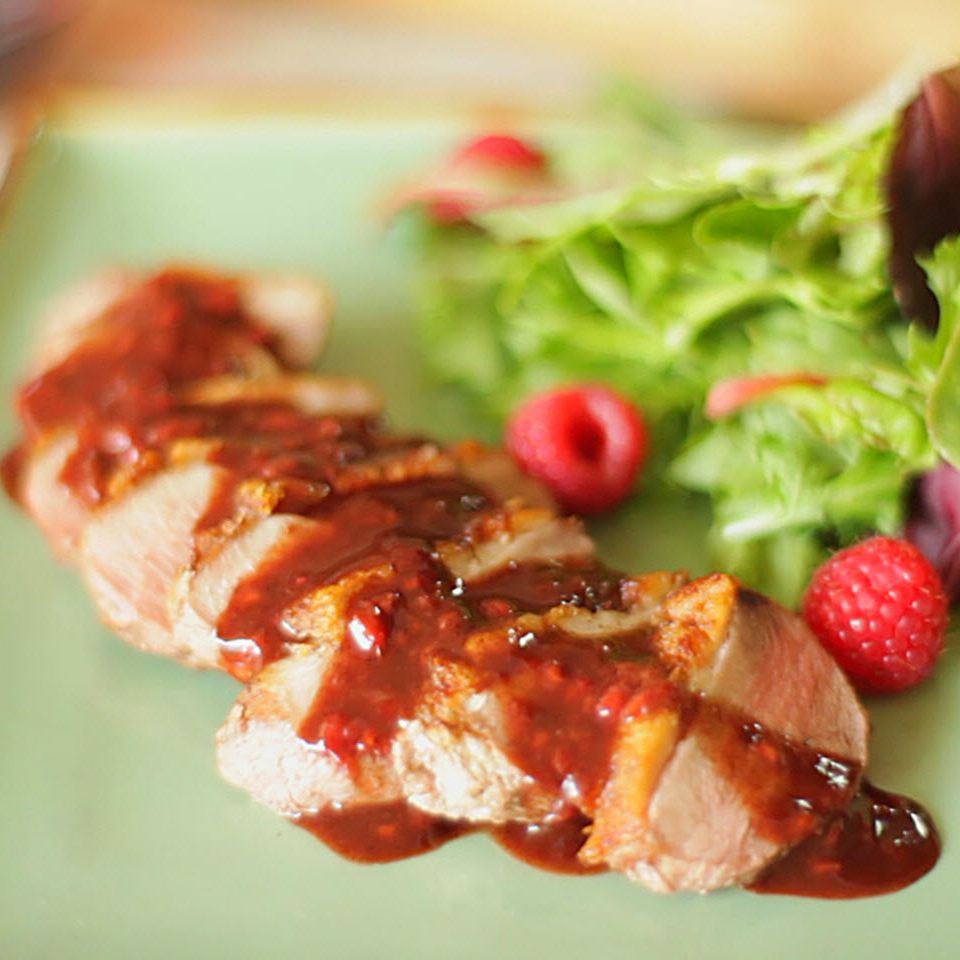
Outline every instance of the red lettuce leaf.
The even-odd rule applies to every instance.
[[[901,309],[908,319],[917,320],[932,328],[938,324],[940,308],[915,257],[929,254],[940,240],[947,236],[960,233],[960,66],[927,76],[919,93],[902,112],[886,181],[891,247],[889,266],[894,292]]]

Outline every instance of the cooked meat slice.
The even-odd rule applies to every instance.
[[[259,518],[243,526],[218,549],[211,552],[196,565],[181,570],[171,602],[173,623],[171,641],[175,656],[196,666],[213,668],[222,666],[224,650],[229,648],[234,664],[242,659],[243,645],[254,641],[242,639],[224,642],[218,634],[217,624],[238,585],[267,562],[275,551],[285,549],[301,535],[313,529],[312,521],[293,515],[281,514]]]
[[[455,475],[455,464],[451,457],[434,443],[411,443],[410,445],[389,448],[376,452],[365,458],[345,465],[338,470],[332,482],[333,492],[343,495],[358,492],[380,486],[395,486],[426,479],[450,477]]]
[[[59,478],[67,461],[76,449],[76,435],[71,431],[63,431],[37,444],[26,459],[23,469],[18,479],[16,494],[25,508],[43,532],[57,556],[63,561],[72,562],[80,535],[89,517],[89,510]]]
[[[678,710],[666,707],[628,718],[621,723],[611,757],[609,776],[594,810],[589,836],[579,855],[587,865],[607,865],[616,870],[633,870],[638,881],[654,889],[663,888],[662,881],[658,886],[656,871],[649,870],[653,877],[646,876],[646,859],[654,854],[650,825],[650,807],[665,767],[676,749],[681,734],[681,718]]]
[[[128,641],[143,649],[167,655],[184,655],[189,659],[189,652],[171,649],[171,593],[178,577],[193,561],[194,529],[215,495],[224,471],[202,462],[165,471],[153,476],[121,498],[97,511],[88,522],[81,537],[78,555],[81,570],[104,622]]]
[[[115,323],[123,323],[123,316],[115,313],[114,308],[137,291],[144,279],[142,274],[114,267],[98,273],[66,290],[49,305],[40,322],[42,334],[38,339],[39,347],[28,369],[30,376],[36,376],[64,361],[89,339],[105,335]],[[306,353],[307,347],[298,343],[322,345],[323,336],[305,326],[303,330],[291,325],[284,313],[275,316],[268,312],[250,314],[268,329],[275,330],[283,347],[294,353]],[[265,375],[279,373],[279,365],[263,348],[250,346],[246,364],[247,373]],[[328,319],[325,311],[313,318],[313,326],[325,332]],[[287,330],[293,330],[294,342],[288,345],[284,341]],[[269,298],[263,298],[263,304],[269,306]],[[316,358],[311,354],[309,363]]]
[[[606,643],[616,643],[617,639],[626,636],[635,638],[640,634],[650,634],[659,621],[661,605],[675,590],[687,582],[687,574],[676,571],[662,571],[623,579],[619,584],[622,609],[591,609],[573,605],[563,605],[547,611],[543,619],[544,625],[561,629],[566,634],[581,641],[599,645]]]
[[[243,306],[251,315],[270,329],[278,338],[284,363],[295,368],[306,368],[313,364],[321,353],[327,338],[332,310],[332,299],[326,285],[313,278],[298,275],[265,273],[242,275],[237,281]],[[69,288],[50,303],[40,323],[44,332],[32,369],[36,371],[48,368],[68,356],[92,331],[108,309],[143,280],[143,275],[125,268],[114,267],[99,272]]]
[[[28,375],[35,376],[65,359],[95,331],[109,308],[135,287],[140,278],[135,272],[119,268],[110,268],[97,273],[79,282],[56,297],[46,308],[40,322],[42,334],[37,341],[37,349],[28,367]]]
[[[688,675],[688,686],[721,702],[729,702],[768,729],[832,755],[866,764],[869,720],[846,676],[825,649],[816,641],[803,620],[762,595],[739,587],[725,642],[710,660],[693,668]]]
[[[555,511],[556,506],[546,487],[523,472],[505,450],[481,444],[475,441],[464,441],[452,446],[451,453],[457,460],[460,473],[469,480],[492,492],[503,502],[514,500],[529,507]]]
[[[252,316],[260,320],[278,337],[280,357],[284,363],[294,368],[307,368],[317,361],[327,340],[333,306],[332,298],[327,286],[315,278],[291,274],[266,274],[256,273],[243,275],[239,280],[243,304]]]
[[[181,394],[183,401],[193,404],[221,404],[241,401],[249,403],[266,402],[289,403],[304,413],[315,416],[353,416],[372,417],[381,413],[382,401],[377,392],[362,380],[305,374],[288,374],[268,376],[255,379],[227,376],[200,381],[192,385]]]
[[[250,793],[253,798],[279,813],[292,816],[319,811],[333,805],[388,802],[401,798],[397,783],[392,782],[389,764],[365,763],[360,772],[352,770],[322,744],[307,742],[297,733],[336,654],[331,647],[303,645],[292,650],[291,655],[267,666],[249,686],[245,687],[216,738],[218,765],[225,779]]]
[[[720,574],[685,585],[665,600],[655,641],[662,659],[674,668],[676,678],[691,692],[734,709],[755,727],[757,738],[773,733],[824,756],[826,774],[833,768],[841,797],[848,785],[842,780],[850,763],[855,779],[866,762],[868,726],[865,714],[848,682],[799,617]],[[790,843],[766,836],[744,790],[745,765],[737,768],[716,743],[710,724],[693,722],[665,763],[652,793],[634,796],[636,821],[626,824],[618,771],[637,769],[663,757],[670,740],[665,732],[654,751],[645,740],[637,746],[629,729],[623,731],[612,761],[613,776],[596,810],[592,834],[581,855],[588,862],[607,862],[655,890],[705,890],[750,880]]]
[[[497,691],[486,684],[482,673],[469,665],[437,657],[430,667],[428,683],[415,718],[401,722],[391,750],[394,767],[408,803],[426,812],[451,819],[497,824],[512,821],[542,821],[558,803],[557,795],[545,790],[509,758],[504,748],[507,738],[502,707]]]
[[[656,892],[683,890],[701,892],[750,880],[760,868],[784,850],[783,844],[766,838],[756,830],[755,818],[734,781],[718,768],[695,730],[678,739],[679,721],[677,713],[665,712],[624,723],[611,764],[611,776],[596,810],[590,836],[579,856],[588,864],[606,864]]]
[[[766,597],[741,587],[732,577],[716,574],[695,581],[673,594],[664,605],[661,625],[656,640],[662,658],[673,666],[691,690],[734,707],[763,726],[798,743],[805,743],[823,752],[866,764],[869,719],[848,681],[831,656],[817,642],[802,619]]]
[[[295,368],[306,368],[317,360],[326,341],[332,307],[330,295],[325,285],[311,278],[289,275],[251,274],[237,279],[242,303],[252,317],[277,336],[277,348],[284,363]],[[93,275],[67,289],[49,304],[40,322],[42,331],[36,352],[28,368],[30,377],[35,376],[63,361],[91,336],[98,335],[115,321],[110,309],[135,290],[143,280],[143,275],[127,269],[110,268]],[[247,364],[247,374],[271,377],[281,372],[276,362],[262,349],[250,348]],[[352,381],[348,391],[356,401],[366,403],[373,395],[369,387]]]
[[[461,540],[441,544],[438,549],[441,559],[452,575],[466,581],[478,580],[493,574],[509,565],[534,561],[551,562],[592,558],[595,547],[577,518],[560,518],[550,511],[542,508],[529,508],[520,501],[512,501],[502,509],[486,513],[467,528]]]
[[[765,837],[757,831],[754,815],[745,802],[735,781],[718,773],[711,758],[697,735],[687,735],[676,747],[661,773],[646,811],[646,829],[640,839],[642,853],[636,860],[626,844],[616,846],[607,863],[655,892],[690,891],[703,892],[751,880],[763,866],[785,850],[785,845]]]
[[[333,586],[318,589],[288,611],[284,622],[292,638],[315,637],[315,642],[292,646],[289,655],[266,666],[243,690],[216,738],[220,769],[226,779],[248,791],[258,801],[287,816],[316,812],[332,805],[391,802],[403,796],[388,758],[361,754],[355,766],[343,760],[321,741],[306,740],[300,733],[343,644],[347,642],[344,610],[352,595],[383,572],[372,569],[349,575]]]

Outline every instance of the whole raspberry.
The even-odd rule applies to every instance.
[[[866,693],[889,693],[906,689],[930,674],[943,645],[948,616],[948,601],[938,574],[920,551],[907,541],[878,536],[838,552],[815,572],[804,599],[804,614],[810,627],[846,672],[859,691]]]
[[[615,505],[629,493],[646,452],[647,432],[639,411],[623,397],[605,386],[587,385],[554,390],[529,398],[514,414],[507,427],[506,447],[523,470],[546,484],[564,509],[585,514],[597,513]]]

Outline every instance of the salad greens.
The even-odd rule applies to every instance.
[[[645,154],[632,159],[618,182],[545,202],[508,204],[450,226],[420,216],[421,283],[420,338],[433,375],[460,388],[487,416],[501,422],[525,395],[557,384],[601,380],[636,400],[654,428],[656,455],[648,466],[647,482],[678,485],[710,496],[713,508],[712,544],[717,562],[757,587],[794,603],[825,552],[872,531],[901,532],[912,479],[944,461],[960,467],[960,239],[945,240],[922,261],[940,308],[939,328],[905,321],[887,271],[891,247],[884,187],[906,94],[895,90],[820,129],[756,145],[754,130],[699,123],[644,102],[639,122]],[[724,416],[708,419],[703,405],[717,382],[773,374],[816,375],[769,391]],[[551,158],[564,183],[576,180],[576,150],[560,146]],[[729,153],[736,139],[750,142],[746,152]]]

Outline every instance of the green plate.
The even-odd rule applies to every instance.
[[[946,853],[932,874],[904,892],[867,901],[827,902],[729,891],[705,897],[651,895],[616,875],[570,878],[542,873],[510,858],[484,836],[472,836],[419,859],[372,868],[345,861],[218,779],[212,739],[238,689],[229,677],[193,672],[126,647],[100,626],[75,573],[57,566],[32,524],[6,502],[0,509],[0,607],[4,646],[0,681],[0,958],[309,957],[471,960],[475,958],[764,958],[960,956],[956,902],[960,881],[960,668],[955,650],[948,651],[934,680],[918,691],[874,706],[874,781],[926,801],[942,827]],[[419,377],[410,333],[409,260],[402,236],[385,234],[374,214],[377,200],[395,182],[462,135],[464,122],[445,119],[351,120],[336,116],[213,116],[189,122],[144,118],[136,110],[105,117],[53,120],[33,147],[8,202],[0,242],[0,377],[9,396],[31,340],[39,307],[56,290],[108,261],[152,265],[176,258],[232,268],[296,268],[329,278],[339,302],[339,319],[324,369],[368,376],[383,386],[394,422],[450,436],[471,428],[452,403],[427,391]],[[605,521],[597,531],[609,560],[639,569],[668,564],[702,570],[702,517],[690,504],[641,503]],[[7,405],[1,416],[4,442],[16,433]]]

